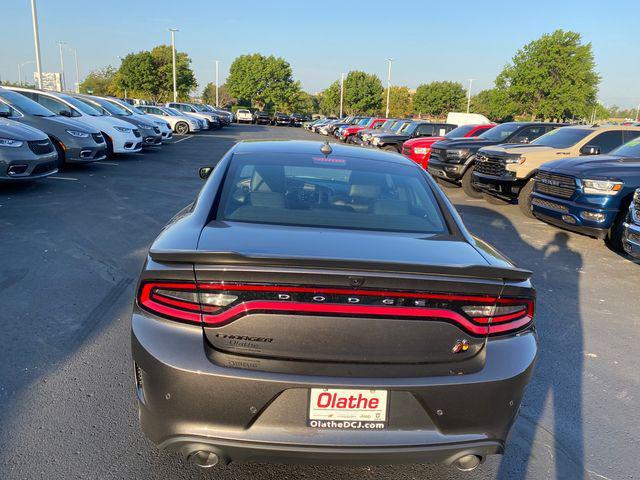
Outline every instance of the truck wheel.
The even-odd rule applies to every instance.
[[[387,146],[382,147],[383,150],[396,153],[399,153],[398,149],[395,147],[391,145],[387,145]]]
[[[523,215],[529,218],[535,218],[532,212],[532,207],[531,202],[534,182],[531,178],[522,188],[519,193],[518,200],[518,204],[519,208]]]
[[[461,180],[462,188],[466,195],[472,198],[479,199],[483,198],[483,194],[473,186],[472,181],[472,177],[475,166],[471,165],[464,174]]]
[[[189,132],[189,125],[185,122],[179,121],[175,126],[175,131],[176,133],[181,135],[186,134]]]
[[[623,224],[626,217],[626,210],[629,208],[625,208],[621,213],[619,213],[609,231],[605,240],[608,245],[614,250],[618,252],[624,252],[623,241],[622,242],[624,230]]]

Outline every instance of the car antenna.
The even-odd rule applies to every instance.
[[[333,151],[328,141],[325,141],[320,150],[321,152],[322,153],[327,156],[331,154]]]

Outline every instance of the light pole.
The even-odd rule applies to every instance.
[[[22,67],[28,64],[35,63],[35,61],[25,61],[27,62],[19,63],[18,62],[18,66],[19,82],[18,80],[19,85],[22,85]]]
[[[468,97],[467,108],[467,113],[470,113],[470,109],[471,93],[473,79],[468,79],[469,81]]]
[[[63,46],[66,43],[62,41],[58,41],[57,43],[59,47],[60,60],[61,70],[61,91],[65,91],[66,90],[65,79],[64,69],[63,50]]]
[[[78,62],[77,49],[75,48],[67,47],[74,55],[75,65],[76,83],[76,87],[75,89],[76,93],[80,93],[80,84],[79,69]]]
[[[174,103],[177,102],[177,91],[176,62],[175,39],[175,32],[180,30],[173,28],[168,29],[171,33],[172,53],[173,75],[173,93]]]
[[[219,107],[219,60],[216,60],[215,63],[216,70],[215,71],[216,91],[216,107]]]
[[[386,109],[385,117],[388,118],[389,116],[390,94],[391,78],[391,68],[393,60],[392,58],[387,59],[388,63],[388,67],[387,88]]]
[[[37,78],[38,88],[42,90],[42,75],[41,66],[40,47],[39,40],[38,25],[36,5],[36,0],[31,0],[32,20],[34,37],[34,41],[36,62]]]
[[[343,114],[343,110],[344,90],[344,73],[341,73],[340,93],[340,111],[339,118],[342,118]]]
[[[638,122],[639,117],[640,113],[640,105],[638,105],[636,112],[635,122]]]

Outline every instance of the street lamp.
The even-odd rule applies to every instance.
[[[340,93],[340,113],[339,118],[342,118],[343,114],[343,109],[344,89],[344,73],[341,73]]]
[[[173,95],[174,103],[177,102],[177,87],[176,66],[176,62],[175,39],[175,32],[180,30],[173,28],[168,29],[171,33],[172,54],[173,74]]]
[[[59,47],[60,60],[61,70],[61,80],[60,84],[61,88],[61,92],[66,90],[65,80],[64,67],[63,50],[63,46],[67,43],[62,41],[58,41],[57,43]]]
[[[467,113],[470,113],[470,109],[471,93],[473,79],[468,79],[469,81],[468,97],[467,108]]]
[[[38,25],[36,5],[36,0],[31,0],[32,19],[34,38],[35,55],[36,59],[37,78],[38,88],[42,90],[42,73],[41,68],[40,45],[39,40]]]
[[[390,93],[391,79],[391,68],[393,60],[392,58],[387,59],[388,63],[388,67],[387,88],[386,109],[385,117],[388,118],[389,116]]]
[[[35,61],[25,61],[27,62],[19,63],[18,64],[18,81],[19,85],[22,85],[22,69],[25,65],[33,63],[35,63]]]
[[[636,112],[635,122],[638,122],[639,117],[640,113],[640,105],[638,105]]]
[[[215,60],[215,65],[216,68],[215,73],[216,93],[216,107],[219,107],[219,60]]]
[[[76,87],[75,89],[76,93],[80,93],[80,81],[79,72],[78,61],[77,50],[78,49],[67,46],[68,50],[69,50],[74,54],[75,64],[76,83]]]

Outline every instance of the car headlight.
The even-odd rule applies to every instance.
[[[413,149],[414,153],[420,155],[426,155],[429,151],[430,153],[430,148],[426,147],[417,147]]]
[[[520,165],[526,162],[526,158],[523,154],[519,156],[508,157],[504,160],[506,164],[515,164]]]
[[[372,141],[373,145],[378,145],[380,142],[380,138],[378,137],[374,137]]]
[[[447,157],[458,158],[464,158],[468,154],[469,150],[465,149],[450,149],[452,150],[447,150]]]
[[[122,127],[118,126],[114,126],[114,129],[119,132],[124,133],[130,133],[134,130],[131,128]]]
[[[616,195],[622,188],[624,182],[603,180],[588,179],[584,179],[582,182],[585,194],[606,195]]]
[[[67,133],[74,137],[81,138],[87,138],[89,137],[89,133],[84,132],[80,131],[70,130],[66,130]]]
[[[23,141],[12,139],[4,138],[0,138],[0,147],[4,147],[17,148],[21,147],[24,143]]]

